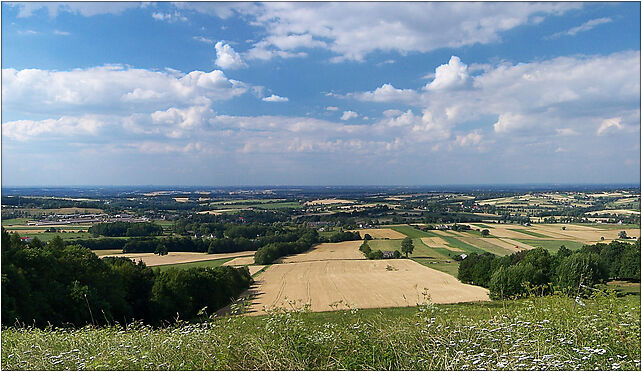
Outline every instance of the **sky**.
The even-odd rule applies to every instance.
[[[2,186],[77,185],[385,185],[640,183],[640,3],[593,2],[587,3],[471,3],[459,2],[419,3],[325,2],[269,3],[2,2]]]

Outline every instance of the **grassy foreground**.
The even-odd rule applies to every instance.
[[[445,370],[513,369],[594,370],[640,370],[640,296],[616,297],[613,293],[598,295],[573,308],[573,299],[561,296],[535,297],[513,301],[446,305],[427,305],[409,308],[354,310],[320,313],[280,310],[261,317],[232,316],[190,324],[185,323],[162,328],[133,324],[125,328],[116,326],[103,328],[62,329],[4,328],[2,332],[2,370],[38,369],[139,370],[285,369],[290,370],[308,369]]]

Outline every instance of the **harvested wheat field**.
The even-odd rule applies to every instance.
[[[264,308],[287,307],[289,301],[295,301],[299,305],[310,303],[310,311],[326,311],[333,310],[333,304],[337,309],[358,308],[404,307],[423,303],[427,299],[423,293],[430,295],[430,303],[450,303],[488,300],[488,290],[478,287],[461,283],[451,275],[428,268],[410,260],[362,260],[315,261],[273,265],[260,275],[251,291],[255,296],[251,301],[249,313],[253,315],[264,313]]]
[[[254,263],[254,256],[252,255],[253,256],[248,256],[235,258],[223,264],[223,265],[230,266],[238,266],[253,265]]]
[[[299,306],[309,302],[311,311],[328,311],[334,309],[396,307],[413,306],[426,300],[424,291],[430,296],[430,301],[436,303],[450,303],[488,300],[488,290],[478,287],[461,283],[451,275],[423,266],[411,260],[402,259],[392,260],[366,260],[358,250],[360,241],[337,243],[324,243],[305,253],[284,258],[281,263],[270,266],[256,278],[256,282],[246,294],[250,296],[251,302],[249,309],[251,315],[264,314],[264,308],[289,307],[289,303],[293,301]]]
[[[253,251],[243,251],[241,252],[213,254],[190,252],[170,252],[164,256],[160,256],[153,253],[133,253],[113,254],[108,256],[117,257],[126,257],[136,261],[142,260],[147,266],[154,266],[201,261],[206,261],[224,258],[247,256],[253,256],[255,252]]]
[[[464,252],[461,249],[448,246],[446,241],[439,237],[424,237],[420,239],[423,243],[430,247],[439,248],[445,248],[450,250],[460,252]]]
[[[618,235],[621,230],[604,230],[594,227],[569,224],[565,225],[553,224],[543,224],[537,226],[537,230],[541,231],[548,235],[554,234],[568,240],[573,240],[588,244],[593,244],[599,242],[606,242],[617,239]],[[621,229],[627,232],[628,236],[640,237],[640,229]],[[566,230],[560,230],[563,225]],[[605,241],[600,240],[604,236]]]
[[[379,228],[377,229],[365,229],[357,230],[360,234],[362,238],[367,234],[368,234],[375,239],[402,239],[406,237],[406,235],[396,231],[389,228]]]
[[[291,263],[310,262],[337,260],[360,260],[365,259],[363,255],[358,249],[362,242],[363,241],[348,241],[337,243],[327,243],[319,244],[309,251],[299,254],[284,257],[275,261],[275,263],[282,263],[287,264]]]
[[[508,244],[512,244],[512,248],[505,247],[508,249],[516,252],[519,251],[527,249],[534,249],[536,248],[527,244],[523,243],[511,239],[505,238],[500,239]]]

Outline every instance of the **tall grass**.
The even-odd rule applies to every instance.
[[[231,369],[235,370],[258,369],[389,370],[423,369],[434,370],[506,369],[601,370],[640,370],[640,296],[618,298],[612,293],[601,292],[581,305],[564,296],[535,297],[503,302],[445,305],[426,305],[410,308],[335,311],[327,313],[309,313],[304,309],[280,309],[261,317],[234,316],[209,319],[193,324],[182,323],[157,329],[140,324],[100,328],[64,329],[4,328],[2,334],[2,368],[13,370],[29,369],[156,370]]]

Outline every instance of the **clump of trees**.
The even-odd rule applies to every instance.
[[[212,268],[170,269],[163,271],[149,268],[142,262],[136,263],[124,257],[99,258],[87,248],[75,244],[67,245],[58,236],[46,244],[35,238],[26,245],[17,234],[9,235],[2,229],[2,325],[11,325],[16,323],[43,326],[50,324],[58,326],[94,324],[123,323],[140,320],[153,324],[174,320],[178,318],[187,320],[196,317],[199,311],[206,307],[211,313],[224,306],[250,286],[252,279],[247,268],[238,269],[224,266]]]
[[[358,231],[350,232],[352,231],[341,231],[332,235],[328,238],[328,242],[333,243],[341,242],[344,241],[361,240],[361,237]]]
[[[88,232],[93,234],[94,236],[123,237],[154,236],[162,235],[163,231],[161,226],[153,223],[145,222],[114,222],[110,223],[99,223],[94,225],[88,229]]]
[[[524,295],[531,288],[538,288],[540,294],[546,294],[556,289],[569,292],[576,291],[581,281],[583,285],[590,287],[611,279],[640,280],[640,239],[634,245],[616,241],[607,244],[601,243],[586,246],[574,252],[563,246],[554,255],[542,248],[518,252],[508,256],[498,257],[490,253],[471,253],[460,263],[458,277],[460,281],[489,288],[491,297],[497,299]]]
[[[368,244],[368,240],[364,240],[359,249],[364,255],[368,259],[373,260],[387,258],[401,258],[401,253],[399,250],[395,250],[392,257],[384,257],[384,252],[380,250],[372,250]]]
[[[276,259],[286,255],[300,253],[302,253],[308,250],[314,245],[320,242],[318,233],[315,229],[305,228],[299,228],[296,232],[298,235],[298,240],[291,242],[277,242],[268,244],[259,248],[255,254],[255,263],[263,265],[272,263]]]

